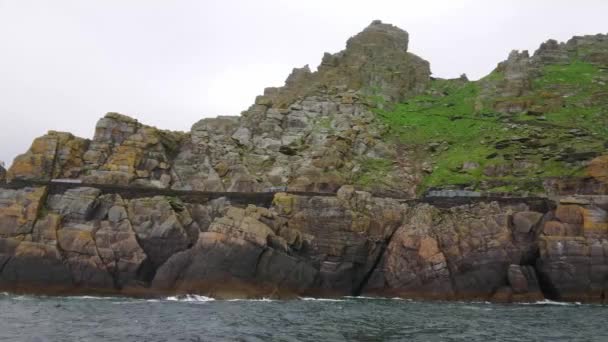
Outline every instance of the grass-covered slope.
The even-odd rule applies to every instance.
[[[504,72],[498,69],[483,79],[473,82],[460,79],[448,80],[434,79],[427,92],[384,110],[377,110],[377,116],[389,129],[386,137],[417,152],[421,162],[427,162],[431,164],[418,192],[435,187],[455,187],[500,192],[540,192],[544,178],[559,176],[583,176],[586,162],[605,151],[608,134],[608,71],[588,62],[574,60],[569,63],[542,65],[532,70],[524,90],[520,96],[502,96],[505,80]]]

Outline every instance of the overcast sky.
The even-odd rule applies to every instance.
[[[608,33],[608,0],[519,0],[499,1],[449,0],[397,1],[319,0],[286,1],[262,0],[38,0],[0,0],[0,159],[10,164],[15,155],[25,152],[33,139],[49,130],[68,131],[83,137],[92,137],[97,119],[110,110],[135,117],[144,123],[175,130],[188,130],[194,122],[204,117],[240,114],[266,86],[281,86],[292,68],[308,64],[315,69],[325,51],[336,52],[344,48],[346,40],[376,19],[399,26],[410,33],[410,51],[430,61],[433,74],[438,77],[456,77],[464,73],[475,79],[487,74],[513,49],[535,50],[542,41],[551,38],[566,40],[574,35]]]

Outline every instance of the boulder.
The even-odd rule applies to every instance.
[[[199,229],[195,222],[189,217],[184,216],[176,212],[167,198],[160,196],[149,198],[144,198],[129,200],[127,206],[128,218],[137,237],[137,240],[154,266],[156,268],[163,264],[169,257],[178,252],[186,249],[196,241]]]

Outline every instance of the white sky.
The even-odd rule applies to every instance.
[[[292,68],[308,64],[315,69],[325,51],[336,52],[344,48],[345,41],[376,19],[399,26],[410,33],[410,51],[430,61],[433,74],[438,77],[458,77],[462,72],[475,79],[487,74],[513,49],[535,50],[542,41],[553,38],[563,41],[574,35],[607,33],[608,0],[512,0],[506,1],[444,0],[401,1],[315,0],[287,1],[263,0],[0,0],[0,159],[10,164],[15,155],[26,151],[33,139],[51,129],[71,132],[82,137],[92,137],[96,121],[106,112],[113,111],[133,116],[145,123],[172,130],[188,130],[193,123],[204,117],[220,115],[236,115],[249,106],[265,86],[281,86]]]

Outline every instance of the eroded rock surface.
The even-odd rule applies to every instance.
[[[404,223],[395,233],[366,291],[392,292],[399,295],[435,298],[476,298],[484,299],[502,287],[508,286],[506,275],[511,265],[525,265],[533,263],[536,246],[535,239],[542,213],[530,212],[525,204],[502,206],[495,202],[482,202],[477,204],[453,207],[445,210],[426,204],[418,205],[407,209]],[[528,219],[521,219],[524,214]]]
[[[201,119],[187,132],[171,132],[148,126],[120,113],[108,113],[98,121],[91,141],[53,130],[35,140],[27,152],[17,157],[5,175],[0,167],[0,289],[48,293],[95,292],[140,295],[197,293],[219,297],[267,297],[369,295],[491,300],[505,302],[550,299],[606,302],[608,285],[608,166],[606,147],[608,40],[606,35],[575,37],[563,44],[549,39],[534,53],[514,51],[489,75],[480,80],[431,78],[429,63],[408,51],[409,35],[397,27],[376,21],[348,40],[345,50],[325,55],[314,73],[308,66],[294,69],[283,87],[267,88],[242,115]],[[72,186],[55,181],[68,178]]]

